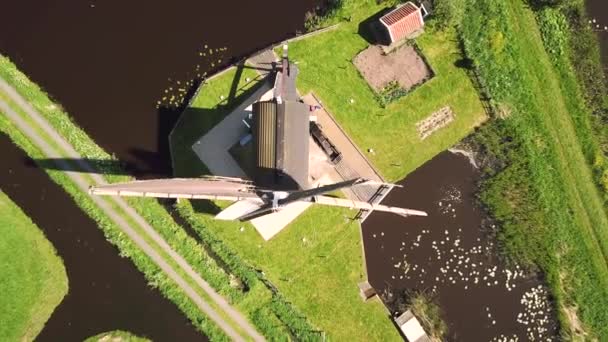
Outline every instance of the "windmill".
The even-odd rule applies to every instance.
[[[274,95],[272,100],[255,102],[252,106],[252,121],[251,133],[254,146],[255,160],[253,181],[238,178],[215,176],[203,176],[199,178],[184,178],[145,180],[107,185],[89,188],[92,195],[139,196],[145,197],[226,200],[235,203],[216,215],[216,219],[248,221],[281,211],[288,206],[297,203],[313,203],[324,205],[393,213],[403,216],[426,216],[426,212],[328,196],[327,194],[336,190],[379,183],[358,177],[331,184],[316,186],[310,184],[309,165],[310,119],[309,107],[300,100],[295,85],[295,80],[298,73],[297,66],[289,61],[287,54],[287,46],[284,46],[283,58],[276,76],[273,91]]]

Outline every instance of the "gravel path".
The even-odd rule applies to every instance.
[[[233,340],[245,340],[222,317],[218,312],[211,307],[183,277],[148,243],[144,237],[113,208],[112,203],[116,204],[134,221],[141,227],[147,236],[155,242],[172,260],[176,264],[213,300],[218,307],[247,333],[247,337],[257,341],[263,341],[264,337],[259,334],[248,321],[206,282],[202,279],[182,257],[172,249],[164,239],[132,208],[121,198],[106,199],[101,197],[91,196],[94,202],[131,240],[177,284],[191,300]],[[37,130],[9,107],[7,103],[0,99],[0,109],[43,153],[48,158],[57,158],[58,165],[63,169],[70,170],[71,166],[61,158],[70,157],[85,170],[93,171],[88,176],[92,177],[98,186],[107,184],[99,174],[95,174],[92,166],[85,162],[82,158],[65,139],[58,134],[50,124],[9,85],[0,78],[0,89],[15,103],[64,151],[64,155],[59,153],[41,137]],[[88,180],[83,174],[72,171],[64,171],[82,191],[87,192],[90,185]]]

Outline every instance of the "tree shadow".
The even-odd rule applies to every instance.
[[[474,62],[472,59],[465,57],[464,57],[455,61],[454,64],[457,68],[466,69],[464,70],[470,71],[474,69]]]
[[[196,213],[204,213],[209,214],[214,216],[218,214],[222,211],[222,208],[217,205],[212,201],[208,200],[190,200],[191,204],[193,208]]]
[[[96,174],[117,175],[131,175],[126,169],[135,168],[144,172],[148,171],[153,172],[153,170],[141,170],[140,167],[129,163],[111,159],[100,159],[82,158],[78,159],[70,158],[42,158],[36,159],[24,158],[23,164],[29,167],[35,168],[39,167],[44,169],[65,171]]]

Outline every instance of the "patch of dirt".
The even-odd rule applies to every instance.
[[[420,84],[427,80],[431,75],[430,69],[412,46],[408,45],[404,45],[393,52],[389,54],[385,55],[379,46],[373,45],[360,53],[354,58],[353,63],[367,82],[376,92],[380,92],[392,82],[397,82],[400,87],[407,91],[416,85]]]
[[[588,333],[584,329],[582,323],[578,317],[577,312],[577,308],[573,306],[562,306],[562,309],[565,314],[567,318],[571,336],[573,341],[579,341],[577,340],[583,341],[588,340]],[[596,341],[598,339],[593,339]]]
[[[432,114],[428,117],[421,121],[416,124],[417,129],[420,136],[421,140],[424,140],[436,131],[443,127],[447,125],[454,120],[455,116],[449,105],[440,109]]]

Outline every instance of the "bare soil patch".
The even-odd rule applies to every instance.
[[[428,117],[421,121],[416,124],[417,129],[420,136],[421,140],[425,139],[436,131],[453,121],[455,116],[453,112],[449,106],[446,106],[435,112]]]
[[[377,92],[381,91],[391,83],[396,82],[400,87],[406,91],[427,80],[432,74],[430,69],[414,47],[406,44],[393,52],[385,55],[381,47],[373,45],[360,53],[354,58],[353,62],[361,74],[372,88]]]

